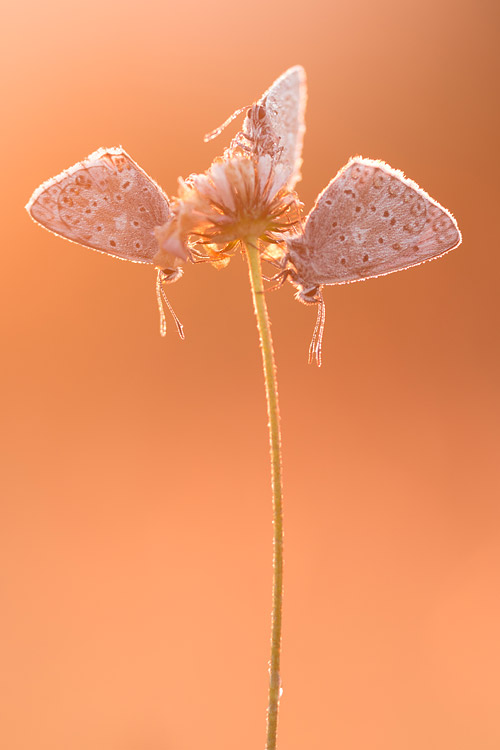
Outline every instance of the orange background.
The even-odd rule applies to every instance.
[[[172,195],[178,176],[205,169],[238,127],[234,123],[219,141],[205,145],[201,138],[238,107],[251,103],[291,64],[304,64],[310,85],[301,197],[309,211],[316,195],[351,155],[360,153],[399,168],[455,213],[465,239],[462,247],[435,263],[365,283],[328,289],[323,369],[309,368],[305,359],[316,311],[295,303],[291,285],[268,297],[280,380],[284,444],[286,548],[283,675],[280,749],[495,750],[500,746],[500,588],[498,254],[498,7],[497,2],[325,0],[231,3],[89,0],[83,4],[30,1],[7,5],[3,15],[3,283],[2,450],[0,674],[0,745],[7,750],[254,750],[264,745],[271,574],[271,516],[265,406],[256,333],[244,264],[238,257],[225,272],[198,266],[167,291],[188,335],[181,343],[170,320],[167,340],[159,338],[153,269],[116,261],[54,237],[31,222],[23,207],[36,185],[100,147],[120,144]]]

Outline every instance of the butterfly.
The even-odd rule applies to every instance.
[[[205,136],[205,141],[211,140],[220,134],[228,124],[247,109],[242,128],[233,139],[225,154],[230,157],[240,154],[246,155],[256,160],[262,155],[270,155],[275,165],[279,163],[287,185],[291,189],[301,179],[300,170],[302,162],[302,148],[305,130],[305,111],[307,96],[306,77],[304,69],[300,66],[294,66],[286,71],[278,78],[273,83],[257,101],[249,107],[244,107],[237,110],[218,128]]]
[[[50,231],[74,242],[112,256],[133,262],[154,264],[159,247],[155,235],[155,228],[168,222],[170,213],[168,197],[152,179],[120,146],[108,149],[100,148],[85,159],[45,182],[34,192],[26,206],[27,211],[35,221]],[[165,335],[166,324],[162,301],[166,304],[174,319],[180,336],[184,338],[182,326],[172,309],[163,289],[163,284],[176,282],[182,275],[181,258],[173,257],[168,265],[158,269],[156,289],[161,318],[161,334]]]
[[[461,242],[461,234],[453,215],[433,199],[414,182],[384,162],[356,157],[343,167],[320,194],[306,219],[301,234],[286,238],[286,250],[280,261],[283,269],[276,277],[282,283],[287,277],[297,288],[296,299],[306,304],[318,304],[318,315],[309,353],[309,363],[314,359],[321,365],[321,347],[325,321],[325,305],[322,294],[322,286],[349,283],[383,275],[407,268],[438,257],[457,247]]]

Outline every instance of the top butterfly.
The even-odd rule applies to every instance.
[[[230,147],[230,154],[242,152],[254,157],[259,157],[266,154],[271,156],[275,164],[279,164],[283,169],[288,187],[292,189],[301,177],[300,169],[302,164],[302,148],[305,129],[305,110],[307,95],[305,70],[300,66],[294,66],[281,75],[263,95],[260,99],[249,108],[243,124],[242,131],[235,136]]]

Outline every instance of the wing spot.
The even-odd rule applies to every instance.
[[[122,184],[122,188],[125,189],[127,189],[129,187],[130,183],[130,181],[126,181]]]
[[[402,183],[396,178],[392,178],[389,184],[388,189],[389,195],[392,197],[398,197],[402,191],[403,187]]]
[[[343,192],[347,195],[354,198],[355,196],[354,191],[350,189],[347,189]]]
[[[121,201],[122,200],[122,196],[119,194],[117,194],[116,193],[115,198],[117,201]]]
[[[381,237],[378,238],[378,243],[381,244],[385,243],[384,242],[384,239]]]
[[[116,248],[116,241],[114,240],[110,240],[109,245],[110,243],[110,246],[114,248],[115,246]]]
[[[400,243],[395,243],[392,245],[392,249],[396,250],[396,251],[401,249],[401,247]]]
[[[390,221],[390,225],[393,226],[396,224],[396,220],[393,216]]]
[[[85,213],[88,214],[92,213],[91,212],[91,210],[92,209],[89,208],[85,209]]]
[[[384,211],[383,216],[387,218],[388,216],[389,218],[389,213],[386,209],[386,211]]]
[[[345,258],[341,258],[340,261],[341,264],[344,265],[346,264],[346,260]]]
[[[140,206],[139,209],[140,212],[143,213],[147,210],[145,208],[144,206]]]
[[[332,223],[332,228],[336,228],[337,226],[337,222],[335,221],[333,222]]]
[[[345,235],[340,235],[340,240],[343,241],[345,240]]]
[[[328,200],[330,199],[326,200],[325,201],[325,205],[330,206],[332,205],[332,200]]]
[[[360,206],[356,206],[355,210],[358,214],[361,210],[361,207]]]
[[[363,257],[363,262],[367,262],[369,259],[369,257],[366,253]]]
[[[100,232],[102,231],[103,227],[99,225],[98,227],[97,225],[97,231]]]
[[[374,212],[376,211],[376,207],[372,205],[371,207],[370,205],[370,209],[373,213]]]
[[[132,222],[135,227],[138,227],[139,226],[139,222],[135,220]]]
[[[416,245],[412,247],[412,251],[417,252],[419,251],[419,247],[420,246]]]
[[[138,250],[139,249],[143,246],[142,245],[138,240],[135,244],[135,246]]]

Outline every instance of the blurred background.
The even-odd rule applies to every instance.
[[[498,4],[493,1],[351,2],[256,0],[252,3],[89,0],[84,4],[27,1],[4,8],[2,59],[3,142],[2,441],[0,552],[0,745],[8,750],[253,750],[264,747],[271,593],[271,508],[265,404],[258,343],[245,266],[238,257],[222,272],[207,266],[192,268],[167,292],[187,334],[181,343],[170,319],[167,339],[160,339],[152,268],[117,261],[51,235],[31,222],[23,207],[38,184],[100,147],[120,144],[172,195],[179,176],[205,169],[237,130],[237,122],[208,146],[201,139],[237,108],[252,103],[289,66],[300,63],[307,70],[309,90],[301,197],[309,211],[317,194],[352,154],[382,159],[403,171],[454,213],[464,235],[463,246],[436,262],[362,284],[326,289],[327,318],[322,369],[306,365],[316,310],[296,304],[290,284],[269,297],[280,385],[284,453],[286,550],[282,704],[279,747],[285,750],[336,748],[344,750],[497,749],[500,744],[500,580],[498,275],[500,270],[498,232]]]

